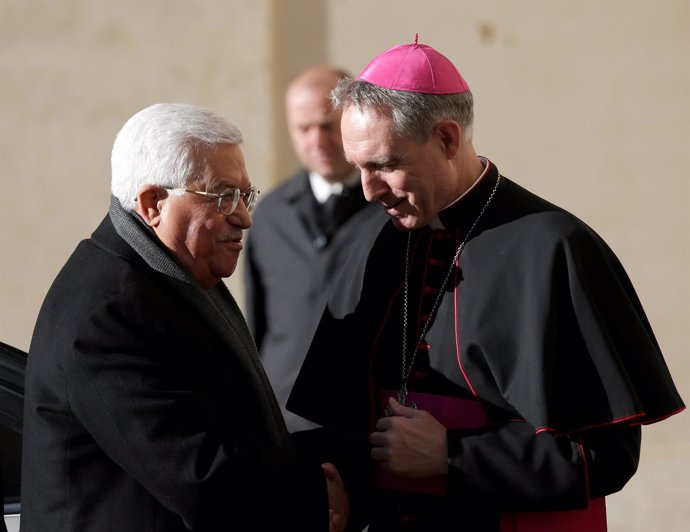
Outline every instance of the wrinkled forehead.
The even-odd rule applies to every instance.
[[[346,107],[342,112],[342,124],[343,128],[347,127],[353,129],[376,129],[381,128],[386,129],[393,126],[393,120],[392,113],[387,110],[382,109],[372,106],[361,106],[352,104]]]
[[[214,146],[206,146],[200,153],[202,157],[202,165],[198,177],[194,180],[200,183],[208,190],[217,190],[231,187],[244,189],[250,186],[250,181],[245,164],[241,146],[237,144],[218,144]]]
[[[360,109],[353,107],[345,109],[341,124],[343,147],[349,161],[360,166],[367,161],[387,156],[394,152],[401,139],[396,133],[393,121],[390,115],[374,109]]]

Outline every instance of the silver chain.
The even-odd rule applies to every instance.
[[[399,397],[406,398],[408,391],[408,382],[413,369],[416,357],[418,345],[422,342],[428,330],[430,324],[442,298],[447,283],[454,269],[455,264],[459,261],[460,256],[467,242],[495,195],[497,191],[501,178],[500,172],[498,174],[496,182],[490,195],[483,207],[466,234],[464,239],[457,248],[453,259],[439,290],[423,328],[418,341],[412,347],[412,354],[409,366],[407,364],[407,340],[409,277],[409,256],[410,252],[412,231],[408,232],[405,263],[404,282],[403,334],[402,345],[402,380]]]

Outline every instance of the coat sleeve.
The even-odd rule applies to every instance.
[[[623,425],[595,429],[568,436],[556,436],[551,433],[535,434],[534,427],[524,422],[509,422],[484,431],[448,430],[449,463],[448,492],[462,500],[477,498],[483,501],[491,501],[504,511],[525,511],[577,509],[586,507],[589,499],[597,498],[619,491],[636,471],[640,452],[640,428]]]
[[[208,363],[208,346],[192,320],[187,327],[167,328],[165,317],[154,313],[146,298],[123,298],[129,302],[124,309],[121,300],[102,302],[84,319],[65,366],[66,386],[73,415],[107,456],[135,479],[165,507],[180,516],[189,529],[229,529],[241,522],[251,523],[259,529],[271,529],[279,522],[301,530],[326,530],[328,511],[324,476],[318,464],[299,464],[292,450],[269,444],[252,425],[252,394],[258,393],[243,384],[242,374],[221,378],[213,374],[223,372]]]

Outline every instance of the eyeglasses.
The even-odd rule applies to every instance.
[[[217,208],[220,213],[227,216],[233,213],[239,204],[241,198],[247,211],[251,213],[256,203],[257,198],[260,192],[257,187],[250,187],[242,191],[238,188],[233,188],[225,189],[221,194],[183,188],[165,188],[170,191],[181,193],[187,192],[215,199]]]

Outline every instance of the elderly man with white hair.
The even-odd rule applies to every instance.
[[[331,464],[303,463],[297,457],[244,319],[222,279],[233,274],[242,248],[243,232],[251,226],[250,214],[258,191],[251,185],[240,146],[242,135],[235,127],[207,109],[184,104],[155,104],[132,116],[116,137],[112,153],[112,195],[110,211],[90,238],[81,242],[53,283],[39,315],[30,347],[26,379],[22,490],[22,529],[54,532],[272,530],[285,527],[305,531],[342,531],[348,516],[348,502],[339,474]]]

